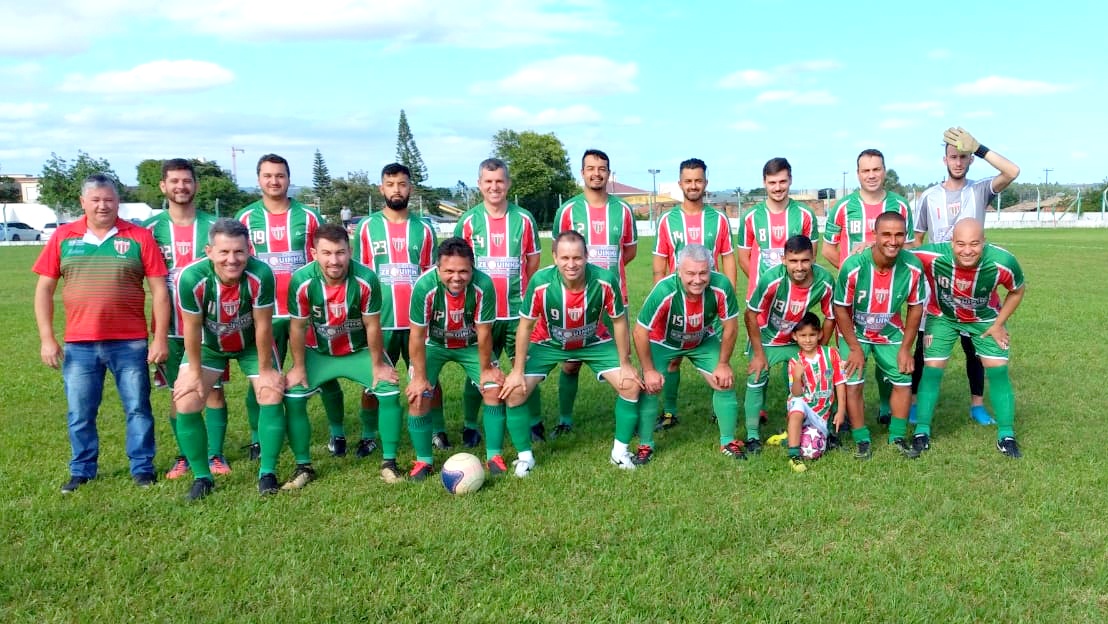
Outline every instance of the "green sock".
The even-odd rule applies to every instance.
[[[572,424],[574,408],[579,386],[580,373],[568,374],[563,370],[560,375],[558,387],[559,409],[559,423],[566,424]]]
[[[287,425],[285,412],[283,404],[259,406],[259,433],[260,451],[259,476],[267,473],[276,474],[277,464],[284,442]]]
[[[787,457],[792,458],[800,458],[800,447],[787,447]]]
[[[888,440],[890,443],[899,438],[905,438],[907,430],[907,418],[901,418],[893,417],[890,421],[888,436]]]
[[[733,441],[737,425],[738,411],[738,403],[735,391],[731,390],[713,391],[713,408],[717,418],[720,436],[720,444],[723,446]]]
[[[507,429],[513,445],[518,453],[531,450],[530,421],[530,410],[529,403],[525,402],[523,405],[507,407],[506,414],[506,421]]]
[[[918,387],[916,407],[917,421],[915,429],[915,434],[925,434],[930,435],[934,411],[938,401],[941,381],[946,369],[932,366],[925,366],[922,372],[921,380]]]
[[[748,384],[746,394],[744,398],[744,409],[747,438],[760,439],[759,430],[760,418],[759,413],[763,405],[765,389],[764,385],[755,387]]]
[[[504,404],[494,405],[485,404],[484,409],[485,413],[484,418],[484,423],[486,450],[486,458],[490,460],[493,456],[502,454],[505,431],[506,412]]]
[[[179,413],[177,417],[177,426],[178,442],[196,478],[212,478],[208,462],[207,449],[207,435],[200,411],[189,413]]]
[[[541,405],[541,400],[540,387],[536,386],[534,390],[527,400],[529,426],[538,424],[542,422]]]
[[[1015,437],[1014,427],[1015,409],[1015,399],[1009,375],[1009,366],[1007,364],[997,367],[986,368],[985,371],[989,386],[990,401],[993,408],[997,425],[997,432],[998,440],[1007,437]]]
[[[260,407],[257,401],[252,385],[249,385],[245,401],[246,408],[251,437],[251,444],[259,443],[260,439],[259,432],[259,423]]]
[[[463,410],[463,427],[467,429],[477,429],[479,412],[483,399],[480,389],[468,379],[463,382],[463,396],[462,400]]]
[[[431,438],[432,437],[431,424],[431,416],[427,414],[420,416],[408,415],[408,427],[412,442],[416,455],[416,460],[428,463],[432,463],[433,454]]]
[[[640,445],[654,446],[653,435],[654,428],[657,420],[658,409],[660,398],[658,394],[651,394],[643,392],[640,396],[638,407],[638,432]]]
[[[301,398],[285,398],[285,408],[287,416],[289,445],[291,449],[296,463],[301,464],[311,463],[310,453],[311,425],[307,410],[307,397]]]
[[[345,437],[344,418],[344,396],[340,385],[335,379],[321,384],[321,398],[329,424],[330,433],[331,437]]]
[[[219,408],[205,408],[205,424],[207,433],[208,457],[224,455],[224,445],[228,420],[228,411],[226,406]]]
[[[444,410],[442,406],[436,407],[432,406],[429,411],[430,423],[432,433],[445,433],[446,429],[444,415]]]
[[[380,417],[380,439],[383,459],[396,459],[403,418],[403,410],[399,401],[399,394],[378,397]],[[428,436],[428,445],[431,440]]]
[[[616,440],[627,445],[631,440],[639,424],[639,408],[638,401],[633,402],[626,399],[621,396],[617,396],[615,407],[615,436]]]
[[[893,386],[886,378],[877,373],[878,377],[879,409],[879,414],[886,415],[891,415],[891,410],[890,399]]]
[[[361,424],[361,439],[377,439],[377,434],[379,413],[379,409],[371,409],[361,408],[359,412],[359,417]]]
[[[663,411],[667,413],[677,415],[677,402],[680,380],[680,371],[669,371],[668,369],[662,373],[664,380],[662,392],[662,397]]]
[[[861,427],[856,429],[852,429],[851,434],[853,440],[856,444],[862,442],[869,442],[871,441],[869,429],[864,425]]]

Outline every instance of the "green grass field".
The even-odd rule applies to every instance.
[[[368,460],[330,458],[326,451],[326,424],[319,401],[311,401],[318,481],[302,491],[260,500],[253,466],[238,448],[250,441],[241,404],[243,377],[235,372],[227,446],[233,471],[201,505],[182,502],[190,480],[163,481],[143,492],[132,486],[123,449],[123,418],[114,390],[106,392],[101,413],[100,477],[70,497],[60,495],[69,456],[61,376],[40,363],[32,308],[34,248],[0,248],[1,311],[6,321],[0,406],[0,622],[154,621],[558,622],[972,622],[987,621],[1102,622],[1108,620],[1108,462],[1099,435],[1103,430],[1106,290],[1067,287],[1079,275],[1098,276],[1108,264],[1108,230],[993,231],[991,239],[1016,253],[1027,275],[1030,291],[1013,320],[1013,378],[1017,396],[1017,430],[1025,457],[1013,462],[995,451],[995,431],[970,422],[960,350],[945,379],[931,451],[918,461],[905,461],[882,443],[884,430],[874,423],[875,390],[869,392],[876,453],[868,463],[834,452],[800,475],[791,472],[779,447],[742,463],[718,455],[718,432],[709,420],[710,394],[686,363],[678,429],[657,435],[655,462],[630,474],[609,466],[613,392],[582,377],[575,434],[535,448],[539,466],[528,479],[503,478],[468,497],[453,498],[435,481],[388,486],[377,477],[378,453]],[[160,471],[167,470],[175,453],[166,418],[168,395],[155,394]],[[642,256],[631,264],[632,306],[636,312],[650,285],[649,240],[642,241]],[[459,373],[446,378],[448,424],[453,439],[459,438]],[[548,381],[543,396],[548,426],[556,413],[556,379]],[[356,392],[347,392],[350,436],[357,438]],[[769,399],[779,406],[785,393],[775,373]],[[405,432],[400,459],[412,461]],[[784,415],[773,414],[768,430],[780,428]],[[281,477],[292,470],[286,450]],[[735,369],[745,371],[745,359],[736,354]]]

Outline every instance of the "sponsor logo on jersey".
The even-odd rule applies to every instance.
[[[584,307],[573,307],[567,309],[567,314],[571,322],[576,322],[582,318],[584,311]]]
[[[498,246],[503,246],[504,242],[505,235],[502,233],[492,233],[491,237],[493,245]]]
[[[772,234],[774,238],[779,239],[785,236],[785,226],[772,226]]]
[[[955,282],[954,281],[956,289],[963,291],[970,289],[972,285],[972,281],[965,279],[957,279],[956,277]]]
[[[114,241],[114,247],[118,255],[122,255],[126,254],[129,250],[131,241],[124,239],[122,240],[118,239]]]
[[[286,233],[286,226],[276,226],[270,228],[270,236],[273,240],[280,241],[285,239]]]
[[[333,317],[339,317],[343,316],[346,309],[345,303],[332,302],[328,304],[329,313]]]
[[[255,230],[251,232],[251,240],[254,245],[260,245],[265,244],[266,240],[266,232],[259,230]]]
[[[182,256],[186,256],[191,254],[193,245],[191,241],[179,241],[175,243],[177,255]]]
[[[873,297],[875,301],[879,304],[884,304],[889,297],[890,293],[890,289],[875,289],[873,292]]]

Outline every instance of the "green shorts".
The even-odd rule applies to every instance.
[[[169,350],[167,360],[162,366],[164,371],[165,381],[165,387],[172,390],[175,382],[179,375],[179,371],[180,365],[185,354],[184,338],[170,337],[169,342]],[[229,380],[229,367],[224,369],[224,375],[213,385],[213,389],[221,389],[224,382]]]
[[[506,353],[509,359],[514,359],[518,326],[519,322],[518,318],[514,319],[498,319],[492,325],[493,358],[498,360],[502,353]]]
[[[900,373],[897,358],[902,345],[898,343],[890,344],[877,344],[859,341],[866,363],[872,354],[875,364],[875,372],[894,386],[911,386],[911,373]],[[847,386],[862,384],[865,380],[865,364],[846,379]],[[846,341],[839,337],[839,352],[844,365],[849,355],[850,351]]]
[[[201,369],[221,372],[227,369],[231,360],[237,360],[241,372],[249,378],[256,378],[259,374],[259,364],[257,346],[251,345],[241,351],[228,353],[214,350],[206,346],[201,346]],[[181,364],[188,364],[187,351],[182,357]],[[280,370],[279,362],[274,361],[274,368]]]
[[[588,365],[596,375],[598,380],[607,372],[618,370],[620,366],[617,349],[614,341],[609,340],[605,342],[571,350],[566,350],[541,344],[530,344],[528,351],[527,360],[525,364],[525,376],[545,378],[554,367],[568,360],[579,361]]]
[[[949,358],[955,343],[959,341],[962,334],[970,337],[979,357],[1009,360],[1009,348],[1002,348],[992,336],[982,338],[981,334],[993,325],[993,321],[977,322],[955,322],[943,316],[929,317],[923,339],[925,360],[945,360]]]
[[[410,366],[409,349],[409,344],[410,330],[383,330],[383,347],[390,364],[397,366],[402,357],[406,365]]]
[[[431,386],[438,386],[440,373],[447,363],[456,362],[463,368],[469,381],[480,388],[481,373],[478,348],[476,345],[459,348],[449,348],[429,343],[426,347],[426,377]]]
[[[710,376],[719,364],[721,343],[718,336],[713,335],[705,338],[698,346],[688,349],[675,349],[652,342],[650,344],[651,358],[656,369],[660,371],[666,370],[670,362],[686,356],[700,372]]]
[[[765,386],[769,378],[770,371],[775,365],[786,362],[790,359],[796,357],[799,352],[798,348],[795,343],[793,344],[778,346],[769,346],[763,345],[763,348],[767,362],[767,369],[756,375],[749,375],[746,382],[748,387],[756,388]],[[751,354],[750,346],[748,341],[747,357],[749,358]]]
[[[321,354],[317,350],[308,348],[305,354],[305,364],[308,386],[298,386],[287,389],[284,396],[292,398],[305,398],[319,391],[319,387],[326,382],[345,378],[360,384],[375,395],[379,397],[399,394],[399,385],[383,381],[373,386],[373,368],[369,350],[364,349],[348,355],[336,356]]]

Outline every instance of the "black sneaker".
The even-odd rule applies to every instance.
[[[761,442],[758,438],[748,438],[745,442],[745,448],[746,452],[756,455],[761,453],[763,446]]]
[[[357,458],[365,458],[372,454],[378,447],[376,439],[370,439],[362,438],[357,444],[355,454]]]
[[[260,443],[256,442],[244,446],[241,448],[248,451],[248,457],[249,461],[258,461],[260,458]]]
[[[479,430],[475,428],[469,428],[463,427],[461,434],[463,445],[467,448],[475,448],[482,442],[482,436]]]
[[[433,447],[439,450],[448,450],[452,448],[452,446],[445,432],[433,433],[432,442]]]
[[[531,436],[532,442],[546,442],[546,432],[544,423],[540,422],[531,426]]]
[[[283,485],[281,489],[286,490],[301,489],[316,478],[316,474],[311,464],[298,464],[289,480]]]
[[[835,433],[830,433],[828,437],[827,444],[827,450],[835,450],[841,448],[841,443],[839,438]]]
[[[906,459],[915,459],[919,457],[920,453],[902,437],[899,437],[890,442]]]
[[[564,436],[569,434],[573,432],[573,425],[569,423],[558,423],[554,428],[552,432],[552,438],[556,438]]]
[[[337,457],[344,457],[347,453],[347,442],[345,436],[332,436],[329,440],[327,447],[332,456]]]
[[[62,485],[60,490],[62,494],[69,494],[74,492],[82,485],[88,482],[90,479],[86,477],[75,476],[71,476],[70,480],[66,483]]]
[[[998,451],[1004,455],[1013,459],[1018,459],[1022,457],[1022,454],[1015,438],[1009,436],[997,441],[996,447]]]
[[[872,454],[871,443],[868,441],[862,441],[857,443],[854,455],[855,458],[861,460],[868,460],[872,458]]]
[[[912,448],[921,454],[930,449],[930,439],[928,434],[917,434],[913,437],[912,444]]]
[[[746,460],[747,458],[744,450],[744,446],[743,442],[737,440],[733,440],[727,444],[720,447],[721,454],[732,458],[736,460]]]
[[[211,493],[214,488],[214,483],[211,479],[205,478],[197,478],[194,481],[189,491],[184,498],[189,501],[194,501],[202,499]]]
[[[655,431],[666,430],[670,429],[678,425],[679,421],[675,413],[668,412],[664,412],[658,419],[655,427]]]
[[[648,445],[640,445],[637,450],[636,454],[632,458],[632,463],[637,466],[649,463],[654,453],[652,447]]]
[[[276,476],[272,473],[266,473],[261,475],[258,482],[258,488],[260,495],[265,496],[277,494],[279,490],[279,486]]]
[[[133,476],[133,480],[136,486],[140,488],[148,488],[154,485],[156,481],[156,476],[152,473],[142,473]]]
[[[887,426],[891,423],[891,413],[885,413],[879,412],[877,419],[877,421],[880,425]]]

